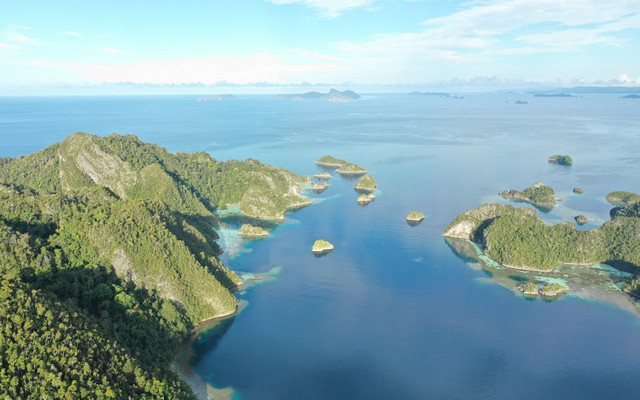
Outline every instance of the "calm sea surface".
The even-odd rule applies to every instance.
[[[234,318],[205,333],[193,345],[192,367],[203,379],[218,388],[233,388],[236,397],[244,399],[501,399],[594,398],[631,399],[640,396],[640,321],[636,314],[604,302],[569,295],[556,301],[528,300],[503,285],[487,282],[488,273],[452,251],[441,234],[458,213],[498,199],[496,193],[505,188],[524,188],[539,180],[552,186],[563,200],[558,208],[541,216],[550,224],[567,220],[580,213],[591,217],[590,229],[607,220],[610,207],[603,199],[608,192],[619,189],[640,192],[640,101],[602,94],[570,98],[535,98],[529,95],[504,94],[498,95],[468,95],[461,99],[397,95],[370,95],[349,104],[272,100],[270,96],[243,96],[231,101],[196,102],[197,96],[0,98],[0,157],[32,153],[75,132],[133,134],[174,151],[206,151],[219,160],[255,158],[306,175],[318,172],[313,160],[327,153],[363,165],[378,179],[379,197],[367,207],[358,207],[352,180],[334,176],[327,191],[310,197],[320,200],[312,206],[292,214],[268,239],[246,243],[238,242],[230,222],[221,228],[225,262],[235,270],[254,274],[272,272],[273,279],[237,293],[247,306]],[[318,237],[332,241],[336,250],[318,259],[309,250]],[[547,156],[557,153],[571,154],[575,164],[570,168],[547,164]],[[411,228],[403,218],[414,208],[427,214],[424,223]],[[570,193],[576,185],[585,189],[581,196]],[[528,105],[514,105],[517,99],[528,100]]]

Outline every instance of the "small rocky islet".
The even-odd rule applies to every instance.
[[[548,186],[541,182],[538,182],[527,188],[521,191],[513,189],[504,190],[498,194],[503,198],[511,200],[527,202],[540,207],[551,208],[555,206],[556,202],[555,192],[551,186]]]
[[[243,224],[237,233],[242,237],[247,238],[258,238],[265,237],[269,236],[269,231],[259,226],[248,224]]]
[[[551,163],[560,165],[571,166],[573,163],[571,156],[567,155],[566,155],[557,154],[553,155],[548,158],[548,162]]]
[[[377,183],[374,177],[370,174],[366,174],[359,178],[354,185],[354,189],[359,192],[370,193],[375,191],[377,187]]]
[[[331,252],[334,248],[333,244],[325,240],[321,239],[315,241],[312,247],[312,252],[317,255],[325,254]]]
[[[425,216],[422,212],[414,211],[410,211],[412,212],[409,212],[406,218],[406,221],[411,225],[416,225],[420,223],[424,220]]]
[[[313,184],[312,188],[313,192],[318,194],[324,192],[329,186],[329,184],[325,182],[318,182]]]
[[[536,297],[539,295],[546,298],[553,298],[565,293],[569,291],[569,287],[565,285],[557,283],[548,283],[539,288],[537,284],[533,282],[528,282],[520,284],[516,287],[523,295],[531,297]]]

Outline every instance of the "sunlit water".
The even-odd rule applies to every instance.
[[[375,201],[365,208],[357,205],[352,179],[332,178],[327,192],[309,197],[326,199],[293,214],[266,239],[244,244],[234,233],[237,220],[219,227],[228,266],[249,275],[270,272],[264,283],[240,291],[237,295],[248,304],[240,314],[201,336],[194,344],[193,370],[217,388],[230,388],[242,399],[509,398],[637,398],[640,388],[640,321],[630,304],[617,306],[600,292],[601,301],[588,300],[597,290],[576,279],[576,293],[551,302],[526,299],[512,291],[521,275],[493,267],[475,255],[459,254],[442,237],[443,230],[458,213],[488,201],[504,201],[495,194],[505,188],[524,188],[539,180],[554,187],[562,201],[553,211],[540,215],[548,222],[572,221],[576,214],[586,214],[593,223],[582,228],[593,228],[607,220],[610,207],[603,199],[608,192],[620,189],[640,192],[640,102],[611,95],[586,95],[574,98],[535,98],[529,95],[466,95],[464,100],[403,95],[370,95],[349,104],[333,104],[317,101],[276,101],[267,96],[246,96],[232,101],[196,102],[197,96],[162,97],[0,98],[0,156],[13,156],[33,152],[77,130],[99,134],[130,133],[174,151],[207,151],[217,159],[256,158],[307,176],[319,171],[313,160],[326,153],[362,164],[377,178],[380,193]],[[318,237],[333,242],[335,251],[316,259],[309,249]],[[549,165],[545,159],[553,153],[569,153],[575,161],[572,167]],[[412,228],[404,221],[406,214],[413,209],[425,212],[425,222]],[[571,281],[574,271],[561,271],[547,279]],[[607,282],[608,271],[604,268],[591,272]],[[581,196],[570,192],[576,185],[585,189]],[[514,105],[516,99],[528,100],[528,105]],[[615,278],[608,289],[616,291]]]

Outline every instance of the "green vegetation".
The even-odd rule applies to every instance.
[[[133,136],[112,135],[104,138],[85,134],[73,134],[60,143],[26,157],[0,159],[0,356],[0,398],[193,398],[190,390],[167,368],[178,345],[201,320],[235,313],[237,301],[230,291],[243,281],[217,259],[220,253],[212,227],[217,224],[216,207],[238,203],[243,213],[271,219],[283,218],[286,210],[308,202],[299,196],[298,186],[309,181],[288,171],[262,164],[255,160],[219,162],[204,153],[174,155],[157,146],[143,143]]]
[[[312,190],[316,193],[321,193],[326,190],[329,186],[329,184],[325,182],[321,182],[317,183],[314,183],[312,187]]]
[[[367,170],[361,166],[351,163],[347,163],[338,168],[336,171],[337,172],[342,175],[363,175],[367,173]]]
[[[238,232],[240,236],[247,237],[264,237],[269,236],[269,231],[261,227],[248,224],[243,224]]]
[[[583,215],[579,215],[575,217],[574,218],[575,220],[579,225],[583,225],[589,222],[587,217]]]
[[[525,283],[518,285],[517,289],[525,295],[530,296],[537,296],[538,294],[538,287],[535,283],[531,282],[527,282],[529,283]]]
[[[363,192],[372,192],[376,190],[377,183],[375,179],[372,175],[367,174],[359,178],[356,182],[354,187],[356,191]]]
[[[500,194],[503,198],[518,201],[528,202],[536,206],[552,208],[556,203],[555,193],[552,187],[544,185],[542,182],[538,182],[530,187],[522,191],[512,189],[502,191]]]
[[[640,266],[640,218],[626,216],[622,213],[603,225],[600,229],[596,229],[584,231],[576,229],[573,224],[566,222],[550,226],[541,221],[533,210],[525,208],[516,208],[510,205],[486,204],[477,209],[468,211],[458,216],[445,230],[445,236],[470,239],[484,246],[486,254],[494,260],[508,267],[536,270],[551,270],[560,264],[569,264],[588,265],[600,263],[621,263]]]
[[[418,222],[423,221],[425,217],[423,213],[416,211],[410,211],[406,218],[408,222],[409,221]]]
[[[325,240],[316,240],[313,246],[312,247],[312,252],[315,253],[324,253],[332,251],[334,247],[331,243]]]
[[[615,191],[610,193],[606,196],[606,200],[611,204],[619,206],[629,206],[640,203],[640,195],[631,192],[625,191]]]
[[[325,155],[316,160],[316,164],[319,165],[329,167],[340,167],[347,164],[349,163],[343,160],[339,159],[338,159],[329,155]]]
[[[540,290],[540,294],[545,297],[554,297],[569,291],[569,287],[568,286],[556,283],[548,283],[543,286]]]
[[[565,165],[569,166],[573,164],[572,158],[568,155],[563,155],[557,154],[549,157],[548,160],[549,163],[553,163],[561,165]]]
[[[326,172],[322,172],[314,175],[315,178],[319,180],[328,180],[332,177],[330,173]]]

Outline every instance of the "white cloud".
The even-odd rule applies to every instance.
[[[6,37],[11,41],[22,43],[29,43],[33,44],[40,43],[40,40],[35,38],[20,34],[10,34]]]
[[[345,59],[343,58],[331,55],[318,53],[317,51],[313,51],[306,49],[289,49],[288,51],[292,54],[307,58],[323,60],[330,61],[342,61]]]
[[[624,84],[627,84],[632,82],[632,81],[629,76],[629,75],[625,73],[620,76],[619,81]]]
[[[291,83],[303,81],[310,76],[322,77],[344,68],[340,65],[334,64],[294,64],[286,63],[273,56],[264,54],[257,54],[243,57],[216,57],[167,61],[147,61],[136,63],[110,64],[79,63],[40,61],[29,61],[26,65],[50,68],[62,68],[75,70],[85,79],[91,82],[104,82],[111,83],[124,82],[162,84],[185,83],[195,83],[212,84],[223,81],[236,84],[246,84],[258,82],[283,83]]]
[[[369,6],[376,2],[378,0],[266,0],[269,2],[280,5],[297,3],[301,3],[318,11],[323,17],[332,18],[338,17],[345,11],[350,9]]]
[[[0,43],[0,49],[8,49],[13,47],[12,45],[4,43]]]
[[[115,48],[101,48],[99,51],[103,53],[130,53],[131,51],[123,49]]]

